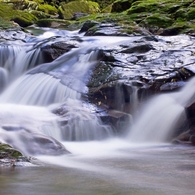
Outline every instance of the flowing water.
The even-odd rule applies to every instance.
[[[91,106],[83,104],[82,98],[87,94],[87,84],[91,71],[98,61],[98,54],[99,48],[122,44],[127,40],[135,41],[141,37],[117,37],[113,38],[105,37],[82,37],[82,41],[77,43],[78,47],[63,55],[50,63],[43,63],[44,59],[42,58],[39,46],[57,41],[71,39],[71,37],[80,36],[77,32],[57,31],[51,31],[25,41],[26,44],[20,42],[3,44],[0,48],[1,64],[0,74],[1,78],[0,113],[0,141],[8,143],[17,148],[26,155],[36,157],[34,166],[23,163],[24,167],[19,164],[15,167],[0,167],[0,194],[17,195],[30,194],[34,195],[43,194],[51,195],[56,194],[62,195],[97,194],[128,194],[138,195],[185,194],[194,194],[195,190],[194,184],[195,178],[195,153],[193,147],[187,146],[176,146],[165,142],[178,126],[178,121],[185,121],[184,107],[194,101],[194,91],[192,90],[195,80],[190,81],[180,92],[158,96],[148,101],[144,107],[135,114],[133,125],[129,123],[126,136],[117,138],[110,126],[104,124],[96,114]],[[138,110],[137,87],[132,87],[133,91],[131,100],[134,104],[133,111]],[[71,153],[57,155],[65,147]],[[54,113],[60,110],[60,116]],[[119,91],[114,94],[119,96]]]

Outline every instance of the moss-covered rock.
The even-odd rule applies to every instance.
[[[0,159],[5,158],[12,158],[16,159],[22,156],[23,156],[22,153],[15,149],[10,146],[11,145],[0,143]]]
[[[35,21],[37,21],[37,18],[32,14],[28,12],[22,11],[19,10],[14,18],[14,15],[12,19],[12,20],[17,23],[22,27],[26,27],[31,25],[34,24]]]
[[[98,3],[90,1],[81,0],[79,1],[73,1],[68,3],[64,3],[64,2],[60,4],[59,11],[60,17],[64,19],[72,19],[75,13],[79,12],[84,13],[92,14],[97,13],[100,11]]]
[[[58,13],[58,9],[55,7],[51,5],[47,4],[39,4],[38,7],[38,9],[36,10],[41,11],[47,14],[51,14],[54,15]]]

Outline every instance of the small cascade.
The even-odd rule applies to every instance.
[[[134,124],[130,129],[130,134],[129,132],[128,138],[133,142],[165,142],[174,132],[177,128],[185,122],[186,118],[185,108],[195,102],[195,91],[193,90],[195,83],[195,78],[192,78],[181,91],[174,93],[170,94],[162,95],[155,97],[148,102],[146,104]]]
[[[1,67],[0,68],[0,93],[4,90],[8,82],[8,74],[7,70]]]
[[[37,74],[28,74],[21,77],[10,86],[0,97],[0,103],[14,103],[18,104],[35,105],[39,105],[44,106],[49,105],[53,103],[60,103],[64,102],[67,98],[79,99],[81,95],[80,93],[64,85],[60,82],[60,79],[57,79],[49,75],[41,73]]]
[[[43,63],[43,59],[39,48],[33,49],[33,46],[31,45],[24,45],[24,43],[12,44],[11,43],[7,45],[6,44],[0,45],[0,67],[4,68],[7,73],[7,81],[10,82],[12,81],[21,75],[28,70],[34,67],[38,64]]]
[[[113,136],[113,132],[110,126],[103,124],[101,120],[97,115],[97,114],[92,112],[90,108],[83,105],[81,101],[77,100],[69,99],[63,104],[61,112],[60,123],[60,128],[61,136],[62,140],[71,141],[78,141],[97,140],[104,139]]]
[[[61,136],[59,133],[57,121],[58,117],[50,112],[47,108],[43,107],[33,106],[28,106],[12,104],[0,104],[0,141],[5,142],[9,144],[18,149],[26,155],[39,154],[53,154],[57,154],[59,148],[59,153],[63,149],[60,143],[56,139],[60,140]]]
[[[157,97],[156,97],[148,102],[144,109],[142,111],[137,120],[135,121],[130,130],[129,137],[130,141],[135,142],[165,142],[174,131],[179,124],[182,123],[185,118],[185,116],[184,107],[182,106],[171,97],[168,95],[161,95]]]
[[[89,71],[94,65],[97,61],[98,54],[98,50],[91,50],[89,51],[82,48],[64,55],[52,62],[40,65],[29,72],[26,75],[22,76],[4,91],[4,92],[0,97],[0,103],[15,103],[20,104],[39,105],[44,106],[49,105],[55,103],[62,103],[68,98],[76,99],[80,99],[81,95],[82,94],[87,92],[87,88],[85,84],[89,76]]]

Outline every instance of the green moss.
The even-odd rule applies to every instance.
[[[186,18],[186,9],[185,8],[181,8],[179,9],[175,12],[173,16],[174,16],[175,19],[182,19],[182,20]]]
[[[99,6],[96,2],[88,1],[80,0],[82,1],[73,1],[66,4],[67,3],[61,3],[61,5],[59,9],[59,13],[62,18],[67,19],[71,19],[75,13],[79,12],[91,14],[97,13],[101,10],[99,10]]]
[[[102,10],[106,10],[107,8],[111,6],[111,4],[116,0],[94,0],[92,1],[97,2]]]
[[[25,27],[32,25],[36,20],[37,22],[37,19],[33,14],[23,11],[18,10],[15,16],[12,17],[12,20],[20,25],[20,26]]]
[[[50,15],[44,12],[40,11],[32,10],[30,13],[34,15],[36,18],[41,19],[46,19],[47,17],[47,19],[51,17]]]
[[[47,4],[39,4],[38,7],[38,11],[41,11],[47,14],[53,14],[54,15],[58,13],[58,9],[55,7],[51,5]]]
[[[5,20],[10,20],[16,13],[15,9],[14,11],[11,5],[3,4],[5,3],[0,3],[0,17],[4,19]]]
[[[150,2],[148,1],[144,2],[138,1],[134,3],[133,3],[131,7],[128,11],[128,14],[138,13],[145,12],[153,12],[157,10],[158,8],[159,10],[159,3],[157,2]]]
[[[162,27],[163,28],[169,27],[169,26],[173,24],[173,23],[172,19],[166,16],[167,15],[159,14],[153,14],[149,16],[144,20],[145,21],[143,22],[149,26],[156,26],[160,28]]]
[[[1,142],[0,147],[0,157],[3,158],[14,158],[16,159],[22,156],[23,156],[22,153],[14,149],[9,145],[7,144],[2,144]]]
[[[18,27],[16,24],[11,21],[4,20],[3,18],[0,18],[0,29],[10,29]]]
[[[186,15],[187,20],[191,20],[195,19],[195,7],[191,7],[193,8],[190,8]]]

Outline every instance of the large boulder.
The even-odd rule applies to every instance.
[[[137,99],[141,101],[149,97],[153,94],[176,91],[183,87],[190,78],[194,76],[193,65],[195,58],[190,52],[195,49],[191,47],[191,37],[184,36],[174,37],[167,42],[166,38],[160,37],[159,39],[152,36],[141,36],[125,39],[117,45],[113,46],[113,45],[107,47],[101,50],[99,57],[100,57],[100,61],[93,70],[93,73],[88,83],[89,91],[89,100],[96,104],[104,104],[109,106],[109,108],[126,112],[128,108],[132,108],[135,101]],[[177,44],[183,39],[190,44],[184,48],[183,48],[182,44]],[[172,48],[169,47],[171,43]],[[162,51],[161,47],[164,48]],[[189,45],[189,50],[187,49]]]

